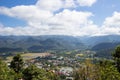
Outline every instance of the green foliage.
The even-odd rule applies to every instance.
[[[118,48],[117,46],[113,55],[115,62],[117,68],[120,73],[120,46],[118,46]]]
[[[31,65],[23,71],[24,79],[27,80],[48,80],[46,74],[46,72],[42,69],[37,68],[35,65]]]
[[[120,70],[120,46],[119,46],[115,49],[115,53],[113,54],[114,60],[115,61],[111,60],[103,60],[99,62],[101,63],[97,64],[94,64],[88,59],[83,63],[79,69],[74,72],[73,71],[74,80],[120,80],[120,72],[119,74]],[[0,62],[0,80],[20,80],[18,79],[22,78],[26,80],[63,80],[67,77],[64,75],[59,76],[51,71],[47,71],[43,69],[41,69],[34,65],[31,65],[24,69],[23,67],[24,63],[24,62],[21,56],[19,55],[21,54],[16,54],[18,55],[14,56],[12,62],[11,60],[10,69],[1,59]],[[44,61],[45,65],[46,64],[48,63]]]
[[[25,80],[59,80],[59,77],[53,73],[52,72],[48,72],[42,69],[37,68],[35,65],[31,65],[23,71],[23,75],[25,76],[23,76]]]
[[[120,46],[117,46],[115,50],[115,53],[113,54],[114,58],[120,58]]]
[[[22,58],[20,54],[16,54],[18,55],[14,56],[12,62],[11,60],[10,68],[11,68],[17,73],[18,73],[22,72],[24,63]]]
[[[82,66],[76,71],[74,75],[75,79],[76,80],[120,80],[120,74],[117,70],[117,69],[113,64],[113,62],[109,61],[101,61],[100,64],[92,64],[91,62],[87,61],[84,66]]]
[[[84,65],[83,63],[82,66],[75,72],[74,73],[75,80],[100,80],[100,76],[98,75],[100,75],[99,71],[99,67],[98,66],[91,63],[91,61],[87,60]]]
[[[120,74],[117,70],[117,69],[113,64],[113,62],[109,61],[104,61],[100,63],[100,70],[101,80],[120,80]]]
[[[60,77],[51,71],[45,71],[44,69],[40,69],[35,66],[36,65],[31,65],[29,66],[25,69],[23,69],[23,61],[22,57],[18,54],[19,55],[14,56],[12,62],[11,60],[10,68],[2,61],[0,59],[0,80],[17,80],[21,79],[30,80],[60,80]]]
[[[14,80],[14,74],[7,66],[1,59],[0,61],[0,80]]]
[[[47,72],[47,76],[49,80],[60,80],[60,77],[56,74],[52,72],[48,71],[50,72]]]

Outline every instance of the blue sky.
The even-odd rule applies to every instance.
[[[36,0],[0,0],[0,6],[3,6],[11,8],[12,7],[22,5],[33,5],[38,1]],[[6,26],[8,26],[15,27],[20,25],[21,26],[25,26],[26,24],[27,23],[23,20],[14,18],[8,16],[2,15],[0,15],[0,22]],[[14,23],[14,24],[13,25],[13,23]]]
[[[92,36],[103,35],[120,34],[120,5],[120,0],[0,0],[0,35],[62,35],[81,36],[87,36],[85,35]]]
[[[33,5],[38,1],[36,0],[0,0],[0,6],[12,7],[20,5],[32,5],[33,3]]]

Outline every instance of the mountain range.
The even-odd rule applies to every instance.
[[[81,37],[79,36],[75,37],[71,36],[66,36],[60,35],[62,36],[54,35],[45,35],[43,36],[0,36],[0,53],[17,52],[27,52],[25,51],[32,52],[42,52],[50,50],[73,50],[77,49],[82,50],[89,49],[95,51],[96,51],[113,50],[116,46],[120,44],[120,35],[114,35],[98,36],[90,36],[92,37],[88,36]]]

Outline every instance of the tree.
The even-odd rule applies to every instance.
[[[117,46],[113,55],[115,61],[115,65],[116,65],[118,71],[120,72],[120,46]]]
[[[24,64],[23,59],[20,54],[16,54],[18,55],[14,56],[12,62],[11,60],[10,68],[12,68],[16,73],[20,73],[22,71]]]
[[[23,72],[23,76],[24,74],[23,78],[26,80],[48,80],[46,73],[43,69],[40,69],[35,66],[35,65],[32,65],[28,66]]]
[[[56,74],[50,71],[48,73],[47,71],[47,76],[49,80],[62,80],[59,78],[61,77]]]
[[[76,71],[74,73],[75,80],[100,80],[100,76],[98,75],[100,75],[99,68],[97,65],[93,64],[92,64],[90,60],[86,60],[84,64],[82,64],[80,68]]]
[[[61,78],[59,76],[54,73],[50,71],[46,71],[43,69],[37,68],[37,66],[33,65],[31,65],[27,67],[23,72],[23,78],[26,80],[58,80]]]
[[[5,63],[5,61],[4,63],[1,59],[0,62],[0,80],[14,80],[14,74],[8,67]]]
[[[118,72],[116,67],[114,66],[112,61],[108,61],[107,60],[103,61],[100,61],[100,64],[93,64],[90,62],[89,61],[85,62],[85,64],[80,67],[75,73],[74,76],[75,74],[74,78],[75,76],[75,80],[120,80],[120,73]]]
[[[100,64],[100,74],[101,80],[120,80],[120,74],[117,70],[117,69],[113,64],[113,62],[106,60],[105,61],[101,61]]]

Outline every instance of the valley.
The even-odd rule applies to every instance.
[[[109,65],[108,63],[104,63],[104,61],[109,61],[107,62],[113,63],[113,56],[112,52],[113,54],[117,45],[118,46],[120,42],[119,43],[120,40],[118,40],[120,36],[117,35],[111,36],[95,37],[81,37],[63,36],[0,36],[0,56],[2,60],[6,63],[8,67],[11,66],[11,62],[15,59],[15,56],[20,55],[24,62],[23,67],[25,69],[29,68],[32,65],[36,66],[36,69],[41,69],[47,71],[43,73],[50,72],[51,72],[62,80],[73,80],[78,77],[76,76],[81,74],[81,72],[77,73],[77,71],[81,71],[80,70],[88,67],[88,69],[91,69],[97,71],[97,69],[96,69],[98,66],[102,68],[102,67],[106,69],[104,66],[105,65]],[[90,72],[89,76],[90,75],[93,75],[94,72]],[[85,73],[90,71],[83,70]],[[101,74],[103,74],[99,72],[101,71],[96,72]],[[26,75],[24,73],[24,72],[22,74]],[[97,68],[100,70],[102,69]],[[99,76],[94,75],[97,77]],[[88,77],[88,75],[85,76]],[[83,76],[79,77],[82,78],[82,77]]]
[[[73,52],[73,54],[79,53],[79,51],[85,51],[90,50],[88,51],[93,51],[95,52],[97,57],[110,58],[111,55],[114,51],[115,47],[119,45],[120,43],[120,36],[118,35],[99,36],[83,37],[64,36],[56,36],[58,35],[49,36],[45,35],[47,36],[0,36],[0,56],[4,56],[4,57],[16,54],[17,53],[42,53],[46,52],[51,53],[55,53],[57,54],[62,53]]]

